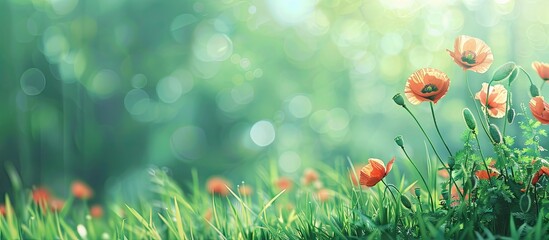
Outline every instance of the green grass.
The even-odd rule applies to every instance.
[[[424,190],[418,198],[413,192],[417,182],[409,182],[402,176],[393,176],[389,179],[401,179],[394,186],[411,204],[410,208],[403,206],[398,196],[396,204],[382,183],[367,189],[353,185],[350,178],[351,166],[335,166],[318,165],[319,180],[331,194],[329,199],[321,202],[317,195],[318,188],[313,184],[305,186],[296,181],[291,189],[280,190],[272,183],[279,177],[275,171],[260,171],[255,183],[248,183],[255,188],[252,196],[243,196],[236,188],[230,189],[229,194],[225,196],[210,194],[198,180],[198,174],[194,171],[195,181],[182,189],[162,170],[152,168],[150,178],[154,186],[152,199],[143,199],[143,204],[127,205],[123,202],[106,203],[104,216],[97,218],[91,217],[86,202],[77,199],[67,200],[61,212],[54,212],[33,203],[28,189],[21,189],[12,197],[5,195],[6,216],[0,217],[0,238],[5,239],[295,239],[343,239],[450,238],[465,239],[478,238],[543,239],[549,228],[543,208],[533,224],[529,224],[511,217],[507,220],[510,227],[507,235],[499,235],[490,231],[492,222],[471,222],[472,218],[462,209],[469,209],[468,205],[462,203],[450,209],[438,204],[435,212],[430,212],[427,194]],[[9,167],[12,180],[17,184],[17,174]],[[436,203],[443,202],[438,193],[433,195]],[[14,203],[15,195],[21,195],[20,199]]]

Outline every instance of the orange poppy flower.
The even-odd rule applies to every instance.
[[[0,216],[6,216],[6,208],[4,204],[0,204]]]
[[[247,185],[243,185],[238,188],[239,193],[243,196],[251,196],[253,192],[253,191],[252,187],[251,187]]]
[[[283,189],[290,190],[292,188],[293,184],[292,180],[289,180],[291,179],[284,177],[280,177],[275,183],[276,187],[280,190],[285,190]]]
[[[372,158],[368,159],[369,163],[362,168],[360,175],[360,184],[368,187],[372,187],[376,185],[380,181],[389,173],[395,160],[394,156],[388,163],[386,167],[382,160]]]
[[[501,118],[505,116],[506,111],[507,91],[502,84],[497,84],[490,87],[490,91],[488,95],[488,114],[492,117],[497,118]],[[486,99],[488,87],[488,83],[482,83],[482,87],[480,91],[475,94],[475,99],[478,99],[482,106],[483,111],[485,111],[486,103]]]
[[[475,173],[475,174],[479,179],[483,180],[487,180],[491,177],[496,177],[499,175],[499,171],[496,169],[489,167],[490,173],[489,175],[486,169],[482,170],[477,170]]]
[[[537,61],[532,63],[532,66],[536,71],[540,77],[541,78],[546,81],[549,80],[549,65],[548,63],[538,62]]]
[[[489,46],[483,41],[477,38],[462,35],[456,38],[454,44],[454,51],[447,50],[455,62],[461,67],[465,70],[470,70],[479,73],[483,73],[487,71],[490,67],[493,61],[493,55]]]
[[[46,188],[40,187],[35,189],[32,192],[32,198],[35,203],[41,205],[41,206],[45,206],[49,200],[51,196],[50,192]]]
[[[94,218],[101,218],[103,215],[104,214],[103,209],[101,205],[95,204],[90,209],[90,215]]]
[[[229,194],[229,189],[228,191],[227,187],[231,187],[231,185],[228,181],[223,178],[219,177],[211,177],[207,182],[207,189],[209,193],[213,194],[217,194],[223,196],[225,196]]]
[[[309,169],[305,169],[302,179],[302,183],[305,185],[309,185],[315,182],[319,179],[319,175],[318,172],[313,169],[307,168]]]
[[[409,102],[416,105],[422,102],[429,101],[436,103],[445,95],[449,88],[450,81],[447,75],[443,72],[439,70],[431,68],[423,68],[413,73],[407,80],[404,92]]]
[[[332,192],[330,190],[326,189],[320,189],[317,193],[316,195],[320,202],[325,202],[331,199],[332,195]]]
[[[76,198],[84,200],[90,199],[93,195],[93,191],[88,185],[81,181],[77,180],[72,183],[71,188],[72,193]]]
[[[549,124],[549,105],[548,103],[544,101],[544,97],[540,96],[539,96],[532,98],[529,103],[530,109],[532,113],[532,114],[537,120],[543,124]]]
[[[549,167],[546,166],[542,166],[540,170],[534,174],[533,178],[532,179],[532,185],[534,185],[538,182],[540,177],[544,175],[549,176]]]

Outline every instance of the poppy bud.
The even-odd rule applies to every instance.
[[[397,94],[393,96],[393,101],[398,105],[404,107],[405,105],[404,100],[401,94],[399,93],[397,93]]]
[[[512,62],[508,62],[500,66],[494,73],[492,79],[492,81],[499,81],[503,80],[512,74],[513,71],[515,70],[516,64]]]
[[[530,87],[530,93],[532,97],[536,97],[539,96],[539,90],[533,83]]]
[[[406,208],[411,209],[412,205],[411,207],[411,203],[410,201],[405,195],[401,195],[400,198],[401,198],[401,202]]]
[[[512,72],[510,76],[509,77],[509,85],[517,78],[518,74],[519,73],[518,68],[515,68]]]
[[[402,148],[404,148],[403,143],[403,139],[401,135],[397,135],[399,136],[396,136],[394,140],[397,145]]]
[[[526,194],[524,194],[520,197],[519,204],[521,211],[525,213],[529,211],[531,206],[531,200],[530,195]]]
[[[507,119],[508,123],[512,123],[514,119],[515,115],[515,110],[512,108],[510,108],[507,113]]]
[[[463,111],[463,116],[465,120],[466,124],[470,130],[475,131],[476,127],[476,121],[473,115],[469,109],[467,108],[466,107]]]
[[[499,129],[496,125],[492,124],[490,124],[489,130],[491,138],[492,138],[494,142],[499,144],[500,143],[502,142],[502,138],[501,133]]]
[[[415,188],[415,191],[414,192],[417,198],[418,196],[418,199],[421,195],[421,189],[419,188]]]
[[[449,196],[448,192],[449,193],[447,189],[443,189],[441,192],[442,197],[444,198],[442,199],[448,200],[448,194]]]
[[[448,164],[450,171],[454,168],[455,164],[455,159],[453,157],[449,157]]]

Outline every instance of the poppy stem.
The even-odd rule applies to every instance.
[[[483,164],[486,169],[488,174],[488,178],[490,183],[490,185],[492,185],[491,174],[491,172],[486,163],[485,158],[482,151],[480,144],[480,142],[476,133],[474,133],[475,138],[478,146],[479,152],[480,153]]]
[[[402,146],[401,148],[407,158],[413,166],[420,176],[428,192],[428,196],[429,196],[431,212],[435,211],[434,210],[434,203],[429,186],[426,181],[422,174],[417,167],[413,161],[412,161],[404,147]]]
[[[528,78],[531,85],[534,85],[530,76],[528,73],[528,72],[525,71],[524,68],[523,68],[519,66],[517,67],[524,73],[525,73]]]
[[[397,225],[397,221],[399,218],[399,208],[400,208],[399,204],[396,199],[396,198],[390,188],[390,186],[392,186],[398,193],[399,191],[394,186],[390,185],[386,184],[386,183],[382,178],[381,181],[385,186],[387,191],[388,190],[389,191],[394,201],[395,205],[395,230],[396,232]]]
[[[432,116],[436,130],[439,136],[448,152],[451,158],[453,155],[449,148],[440,131],[437,123],[436,118],[434,111],[433,102],[428,102],[430,103],[430,107],[432,115]]]
[[[401,106],[410,114],[417,124],[424,135],[428,141],[432,149],[445,170],[449,173],[450,177],[451,177],[450,171],[451,171],[445,164],[440,156],[436,150],[431,140],[418,120],[412,112],[408,109],[406,105]],[[458,189],[458,193],[463,197],[463,194]],[[456,184],[454,180],[455,187],[458,188],[457,183]]]
[[[475,98],[470,88],[468,80],[467,73],[465,73],[465,79],[467,86],[469,92],[471,97],[473,100],[473,102]],[[484,121],[481,120],[480,122],[483,129],[487,136],[488,135],[489,137],[488,129],[487,131],[487,126],[486,126]],[[480,111],[476,103],[472,104],[474,105],[477,115],[479,119],[483,119],[481,117]]]
[[[544,80],[541,85],[540,88],[540,93],[542,89],[545,84],[546,80]]]

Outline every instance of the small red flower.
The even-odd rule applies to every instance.
[[[542,166],[540,170],[534,174],[534,175],[531,182],[533,186],[534,185],[538,183],[540,177],[544,175],[549,176],[549,167],[545,166]]]
[[[368,159],[369,163],[362,168],[360,176],[360,184],[369,187],[373,187],[379,182],[391,171],[395,158],[393,157],[388,163],[386,168],[382,160],[372,158]]]
[[[84,200],[90,199],[93,195],[93,191],[88,185],[81,181],[77,181],[74,181],[71,186],[72,193],[76,198]]]
[[[293,181],[288,178],[284,177],[280,177],[275,183],[276,187],[280,190],[290,190],[293,186]]]
[[[303,184],[307,186],[319,180],[319,176],[318,172],[313,169],[307,168],[304,172],[302,180]]]
[[[482,170],[477,170],[475,173],[475,174],[479,179],[483,180],[487,180],[491,177],[496,177],[499,175],[499,171],[496,169],[489,167],[490,171],[490,174],[488,174],[488,172],[486,169]]]
[[[6,208],[4,204],[0,204],[0,216],[6,216]]]
[[[251,196],[253,192],[253,188],[247,185],[243,185],[238,188],[239,193],[243,196]]]
[[[40,187],[35,189],[32,192],[32,198],[35,203],[41,206],[45,206],[47,204],[50,199],[51,196],[50,191],[43,187]]]
[[[206,186],[209,193],[213,194],[217,194],[223,196],[227,196],[229,193],[229,189],[228,191],[227,187],[231,187],[231,185],[228,181],[223,178],[219,177],[211,177],[207,182]]]
[[[320,202],[325,202],[331,199],[332,197],[332,192],[330,190],[323,188],[324,189],[320,189],[317,193],[317,198],[318,198]]]
[[[55,212],[59,212],[63,209],[65,202],[65,201],[56,198],[52,198],[49,202],[49,206],[51,210],[51,211]]]
[[[94,218],[100,218],[102,217],[104,213],[103,209],[101,205],[95,204],[90,209],[90,215]]]

